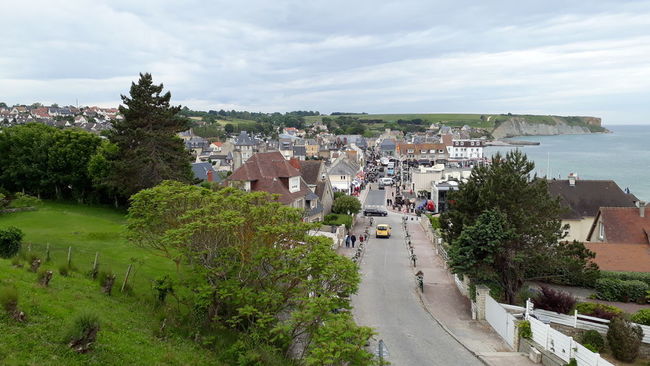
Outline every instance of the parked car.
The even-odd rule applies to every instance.
[[[382,237],[389,238],[391,234],[391,229],[390,225],[384,224],[378,224],[376,228],[376,238],[378,238]]]
[[[364,216],[387,216],[387,211],[381,209],[371,208],[367,208],[363,210]]]

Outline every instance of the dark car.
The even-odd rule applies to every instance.
[[[364,210],[364,216],[387,216],[387,211],[380,209],[371,208],[367,208],[365,209]]]

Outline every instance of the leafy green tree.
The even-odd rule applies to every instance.
[[[360,278],[355,264],[348,259],[336,254],[331,248],[331,239],[309,236],[308,231],[315,225],[302,222],[302,211],[282,205],[264,192],[248,193],[232,188],[214,191],[167,180],[156,187],[140,191],[132,197],[128,218],[128,237],[137,244],[173,260],[187,279],[177,286],[184,286],[182,301],[203,318],[203,323],[214,328],[227,327],[245,334],[251,339],[264,341],[289,355],[299,353],[304,357],[314,351],[316,346],[329,342],[334,349],[347,350],[349,339],[343,339],[326,332],[326,325],[334,328],[337,318],[332,314],[333,309],[349,308],[348,296],[356,291]],[[357,352],[345,351],[354,359],[362,359],[368,355],[363,347],[368,338],[359,337],[352,339]],[[369,335],[366,329],[347,322],[347,331]],[[297,344],[304,344],[303,348],[295,349]]]
[[[228,123],[224,126],[224,129],[227,134],[231,134],[233,133],[235,129],[233,125],[234,124]]]
[[[564,236],[560,216],[563,211],[558,198],[551,197],[548,191],[546,181],[531,174],[534,168],[534,163],[527,160],[526,156],[516,149],[504,156],[497,154],[492,158],[492,164],[475,168],[467,183],[461,184],[459,191],[453,192],[449,195],[450,209],[441,216],[443,236],[453,246],[462,246],[455,250],[458,256],[472,257],[478,251],[470,250],[468,238],[461,236],[466,227],[476,227],[478,218],[489,210],[498,210],[503,217],[493,217],[488,221],[503,229],[492,238],[493,252],[498,254],[493,260],[493,264],[485,268],[491,272],[484,276],[495,279],[504,292],[507,303],[514,303],[516,294],[525,280],[526,268],[538,256],[552,250]],[[473,236],[473,246],[483,246],[479,236]],[[457,264],[455,270],[460,273],[467,270]],[[485,216],[480,224],[485,224]]]
[[[0,229],[0,258],[10,258],[16,255],[19,251],[21,247],[21,242],[24,235],[22,231],[17,228],[12,226],[5,229]]]
[[[347,214],[354,214],[358,213],[361,209],[361,204],[359,200],[355,197],[347,195],[339,197],[335,199],[333,204],[332,209],[334,213]]]
[[[0,185],[11,191],[23,191],[39,196],[58,198],[76,198],[82,201],[92,190],[92,184],[88,174],[87,165],[101,143],[101,139],[95,135],[81,130],[71,129],[61,130],[46,125],[33,123],[22,126],[17,126],[6,129],[0,135]]]
[[[315,333],[313,339],[313,347],[310,347],[310,351],[305,360],[307,365],[313,366],[340,365],[372,365],[377,364],[372,354],[362,351],[366,341],[374,334],[369,327],[357,327],[350,315],[342,313],[328,316],[324,321],[322,326]]]
[[[142,189],[152,187],[167,179],[189,182],[193,181],[190,163],[190,157],[177,133],[187,130],[189,126],[188,120],[178,114],[182,108],[170,106],[171,93],[167,92],[162,95],[163,85],[154,85],[150,73],[141,74],[138,83],[132,83],[129,96],[122,96],[123,105],[118,108],[125,119],[113,123],[113,130],[108,139],[118,147],[117,159],[113,162],[112,172],[108,182],[126,198]]]

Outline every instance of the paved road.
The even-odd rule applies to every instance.
[[[392,236],[388,239],[379,239],[371,236],[361,264],[362,280],[358,294],[352,298],[354,316],[359,324],[373,327],[378,334],[371,346],[375,352],[377,348],[376,340],[383,339],[390,355],[385,359],[395,366],[406,365],[410,366],[425,365],[483,365],[480,361],[442,329],[422,306],[415,292],[415,282],[404,241],[404,231],[401,224],[401,214],[389,213],[388,217],[374,217],[374,223],[389,223],[392,227]],[[374,184],[373,189],[369,191],[366,204],[385,204],[385,190],[377,190]]]

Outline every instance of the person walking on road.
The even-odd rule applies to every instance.
[[[357,239],[355,235],[353,235],[355,234],[351,235],[350,239],[351,239],[352,248],[356,247],[355,246],[355,243]]]
[[[350,237],[351,236],[347,235],[345,237],[345,244],[346,248],[349,248],[350,246]]]

